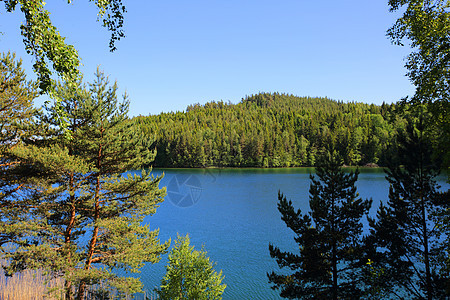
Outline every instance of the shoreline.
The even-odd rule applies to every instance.
[[[143,168],[151,168],[155,170],[162,169],[185,169],[189,170],[190,169],[209,170],[213,170],[218,169],[216,170],[225,169],[261,169],[265,170],[288,169],[297,169],[316,168],[316,166],[301,166],[279,167],[270,167],[248,166],[224,166],[222,167],[218,166],[196,167],[176,167],[156,166],[152,166]],[[340,167],[345,168],[353,168],[376,169],[383,169],[387,167],[385,166],[377,166],[379,165],[373,166],[364,165],[362,166],[355,166],[343,165]]]

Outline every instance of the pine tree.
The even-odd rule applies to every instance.
[[[415,121],[411,120],[404,135],[398,138],[398,164],[390,166],[387,170],[387,179],[390,184],[389,199],[386,205],[382,204],[378,210],[376,219],[369,219],[371,234],[367,240],[367,249],[371,249],[368,256],[371,261],[372,276],[368,277],[373,289],[386,297],[393,295],[400,297],[412,299],[443,299],[449,296],[450,277],[442,262],[448,261],[448,249],[443,242],[448,239],[448,230],[438,228],[439,221],[446,221],[449,205],[448,193],[439,193],[437,184],[434,178],[439,174],[439,168],[431,158],[431,149],[430,142],[424,134],[424,121],[422,115]]]
[[[22,137],[33,134],[36,128],[32,121],[36,111],[33,107],[33,100],[37,95],[37,85],[31,81],[27,81],[25,73],[21,66],[21,60],[17,60],[14,53],[0,54],[0,246],[10,241],[14,237],[2,229],[9,223],[20,219],[20,214],[14,213],[15,207],[20,205],[22,201],[19,195],[24,192],[25,182],[32,177],[32,174],[22,167],[20,160],[11,153],[11,150],[16,147]]]
[[[26,80],[26,76],[22,66],[22,60],[17,60],[14,53],[7,52],[0,55],[0,144],[2,149],[10,147],[14,144],[18,137],[26,133],[24,126],[27,121],[31,120],[35,111],[33,107],[33,100],[37,95],[37,86],[34,82]]]
[[[174,246],[169,255],[169,262],[166,268],[166,273],[161,282],[160,290],[157,291],[159,296],[163,299],[175,300],[190,299],[204,300],[209,299],[222,299],[222,295],[227,285],[221,283],[223,279],[222,272],[217,273],[213,268],[214,264],[209,259],[206,252],[194,250],[194,246],[190,246],[190,241],[189,236],[183,237],[178,236]]]
[[[65,278],[64,291],[67,299],[85,299],[86,295],[107,297],[112,288],[120,294],[130,294],[141,291],[142,284],[138,278],[118,276],[114,271],[118,269],[136,273],[145,262],[156,263],[169,245],[159,243],[157,230],[151,231],[148,225],[141,224],[145,216],[154,214],[166,191],[157,188],[161,177],[153,178],[147,170],[133,175],[121,176],[125,172],[150,164],[155,154],[148,149],[152,142],[135,131],[136,126],[127,117],[129,101],[126,97],[119,103],[117,96],[117,84],[110,85],[103,73],[97,70],[96,79],[87,89],[79,82],[70,82],[60,86],[57,91],[61,104],[50,109],[41,121],[48,124],[48,130],[40,138],[29,140],[21,147],[16,148],[15,155],[42,174],[41,179],[35,182],[28,197],[27,218],[8,227],[8,231],[13,234],[21,233],[24,238],[16,241],[16,247],[4,257],[12,259],[7,271],[14,272],[24,269],[43,269],[53,276]],[[68,139],[54,117],[59,106],[68,115],[68,123],[72,137]],[[88,288],[100,283],[106,288]]]
[[[278,208],[286,225],[296,233],[295,241],[299,244],[300,254],[284,252],[270,243],[269,248],[271,257],[275,258],[280,268],[290,268],[294,273],[288,275],[272,273],[268,274],[273,289],[281,289],[280,296],[291,299],[357,299],[363,295],[364,286],[360,282],[359,276],[363,267],[359,259],[362,252],[361,234],[363,226],[361,222],[362,215],[367,214],[371,204],[371,200],[363,200],[358,197],[355,184],[358,177],[358,171],[347,174],[340,168],[341,162],[335,152],[322,158],[316,170],[317,177],[311,175],[310,196],[310,203],[311,213],[303,214],[299,208],[296,212],[292,202],[280,193],[278,197]]]

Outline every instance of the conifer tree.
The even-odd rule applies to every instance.
[[[294,272],[288,275],[284,273],[278,274],[274,272],[268,274],[269,282],[272,283],[272,288],[281,290],[280,295],[285,298],[294,299],[357,299],[363,295],[364,287],[359,280],[359,276],[363,267],[359,259],[362,252],[362,245],[361,241],[362,227],[361,219],[363,215],[368,213],[372,200],[364,200],[358,197],[355,184],[358,177],[358,171],[345,174],[341,167],[341,160],[337,157],[336,152],[323,156],[316,170],[317,177],[311,174],[310,197],[311,213],[303,214],[299,208],[296,212],[292,203],[280,192],[278,198],[278,208],[286,225],[295,232],[295,240],[299,246],[299,253],[284,252],[270,243],[269,248],[271,257],[275,258],[280,268],[288,268]]]
[[[394,296],[411,299],[443,299],[449,296],[450,278],[448,271],[445,267],[445,262],[449,260],[447,247],[444,241],[448,240],[448,231],[446,226],[439,228],[440,221],[447,221],[449,205],[448,192],[439,193],[435,178],[439,172],[439,168],[431,158],[431,145],[424,133],[424,123],[423,116],[419,116],[418,120],[410,120],[405,134],[398,138],[397,164],[390,166],[387,170],[387,179],[390,184],[388,204],[381,204],[378,210],[376,219],[370,218],[371,234],[367,240],[368,257],[371,261],[371,275],[369,279],[373,289],[384,297]]]
[[[26,169],[22,168],[19,160],[11,154],[11,150],[16,147],[22,137],[33,134],[36,129],[32,121],[36,111],[33,107],[33,100],[37,95],[37,85],[33,82],[26,79],[25,73],[21,66],[21,60],[17,60],[14,53],[9,52],[0,55],[0,228],[4,228],[5,224],[13,219],[20,218],[19,214],[14,212],[13,206],[20,205],[21,200],[18,193],[22,193],[25,185],[25,179],[30,177]],[[0,229],[0,247],[9,241],[14,237]]]
[[[183,237],[178,236],[174,246],[169,255],[169,262],[166,268],[166,273],[161,282],[160,290],[157,291],[161,299],[175,300],[190,299],[204,300],[211,299],[217,300],[222,299],[222,295],[227,285],[221,283],[223,279],[222,270],[218,273],[213,269],[214,264],[208,258],[205,251],[197,251],[190,244],[189,236]]]
[[[9,52],[0,54],[0,144],[2,149],[10,147],[14,144],[18,137],[26,133],[24,126],[25,122],[31,120],[35,111],[33,108],[33,100],[37,95],[37,86],[34,82],[27,80],[23,69],[21,60],[17,60],[15,54]]]
[[[79,82],[70,82],[58,87],[61,107],[67,113],[72,139],[67,139],[54,116],[57,108],[50,108],[41,121],[49,125],[41,137],[27,141],[22,147],[16,147],[15,155],[41,174],[40,180],[36,180],[28,197],[27,218],[8,227],[8,233],[16,235],[20,232],[24,238],[16,241],[16,247],[3,256],[12,260],[7,269],[10,273],[26,269],[43,269],[53,276],[65,278],[64,290],[66,299],[85,299],[87,295],[107,297],[112,289],[121,294],[130,294],[141,291],[142,284],[138,278],[118,276],[114,271],[118,269],[136,273],[145,262],[156,263],[169,245],[159,243],[157,230],[151,231],[148,225],[141,224],[145,216],[154,214],[166,191],[157,188],[161,177],[153,178],[147,170],[133,175],[121,176],[125,172],[150,164],[155,154],[148,149],[152,141],[136,132],[127,115],[129,101],[125,95],[122,103],[117,100],[117,84],[110,85],[104,74],[97,70],[96,78],[88,89]],[[105,288],[88,288],[101,282]]]

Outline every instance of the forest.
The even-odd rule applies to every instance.
[[[44,272],[48,279],[60,280],[58,286],[50,287],[38,296],[72,300],[125,298],[144,291],[140,275],[132,276],[146,265],[156,264],[168,253],[166,273],[155,291],[160,299],[221,299],[226,286],[223,273],[214,271],[214,264],[203,249],[199,251],[190,245],[190,237],[178,235],[175,241],[159,239],[159,230],[144,222],[144,218],[154,215],[168,193],[166,188],[159,185],[164,175],[152,176],[150,167],[278,167],[315,166],[317,172],[310,176],[309,211],[302,212],[279,190],[277,205],[283,223],[295,233],[296,252],[292,253],[269,242],[267,252],[280,268],[267,271],[265,281],[283,297],[293,299],[448,299],[450,294],[450,190],[441,190],[436,179],[441,170],[450,167],[449,69],[450,51],[450,1],[389,0],[390,11],[404,10],[405,14],[386,32],[392,42],[402,46],[406,39],[413,51],[406,60],[407,76],[415,87],[415,94],[392,104],[375,105],[277,93],[263,93],[247,96],[236,104],[221,101],[189,105],[185,111],[130,118],[128,112],[130,101],[126,94],[119,98],[117,82],[113,82],[98,68],[91,82],[83,81],[78,53],[53,26],[43,1],[5,0],[5,12],[24,14],[26,22],[20,26],[26,51],[33,56],[37,80],[29,80],[20,60],[11,52],[0,54],[0,264],[6,287],[11,277],[29,271]],[[376,207],[376,215],[368,215],[373,199],[361,199],[356,188],[359,172],[343,170],[342,166],[384,166],[389,187],[388,200]],[[121,0],[106,0],[93,2],[98,10],[98,18],[111,33],[110,50],[124,34],[122,30],[124,7]],[[52,100],[39,108],[35,107],[34,99],[45,93]],[[369,232],[363,232],[363,218],[367,220]],[[31,299],[22,294],[12,299]]]
[[[227,103],[223,101],[189,105],[185,112],[162,113],[158,115],[142,116],[133,118],[146,136],[155,137],[155,142],[152,146],[158,151],[153,166],[160,167],[287,167],[315,166],[317,157],[328,145],[333,144],[347,166],[386,166],[390,157],[389,152],[395,142],[397,136],[405,130],[408,120],[414,118],[406,109],[395,104],[384,104],[380,105],[338,101],[325,98],[299,97],[293,95],[276,93],[261,93],[245,97],[239,104]],[[433,145],[437,156],[440,148],[439,133],[430,131],[426,133],[434,140]]]

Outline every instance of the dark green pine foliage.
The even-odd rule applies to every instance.
[[[441,208],[435,213],[437,228],[440,234],[445,237],[441,242],[443,251],[439,255],[439,260],[443,266],[440,271],[441,274],[446,274],[446,280],[445,287],[447,295],[450,295],[450,236],[450,191],[448,188],[447,191],[441,191],[438,197],[437,204]]]
[[[154,178],[146,170],[122,176],[125,171],[138,169],[143,164],[150,164],[155,154],[149,150],[151,141],[134,130],[133,122],[127,118],[129,100],[117,101],[117,84],[110,85],[107,78],[98,70],[95,81],[87,89],[79,83],[70,82],[58,87],[57,94],[60,98],[60,105],[67,115],[72,138],[68,139],[54,117],[56,110],[51,108],[42,120],[49,124],[48,130],[39,139],[29,140],[23,147],[17,147],[15,154],[33,168],[40,170],[43,179],[34,182],[33,193],[28,197],[27,218],[8,227],[10,233],[22,232],[24,238],[16,242],[16,247],[4,257],[12,259],[8,271],[15,272],[24,269],[43,269],[53,276],[65,278],[64,294],[66,299],[85,299],[89,297],[109,298],[111,290],[122,295],[141,291],[142,284],[138,278],[119,275],[115,272],[118,268],[128,272],[138,272],[145,262],[156,263],[168,247],[168,243],[161,244],[157,238],[158,230],[150,230],[149,225],[142,225],[144,217],[153,214],[166,193],[158,187],[161,177]],[[91,288],[96,284],[102,283],[101,287]]]
[[[9,52],[0,54],[0,144],[1,150],[8,148],[15,144],[18,138],[26,134],[28,129],[26,125],[30,122],[35,112],[33,105],[33,100],[37,95],[37,84],[26,79],[26,75],[21,65],[22,61],[16,59],[15,54]]]
[[[283,195],[279,194],[278,208],[286,225],[295,232],[295,240],[299,245],[299,254],[284,252],[270,243],[269,248],[271,257],[275,258],[280,268],[288,268],[294,272],[288,275],[284,273],[277,274],[273,272],[267,275],[273,289],[279,289],[282,297],[293,299],[357,299],[363,296],[365,287],[361,282],[360,277],[364,264],[360,259],[362,251],[362,216],[368,213],[372,201],[359,198],[355,184],[358,177],[358,172],[345,173],[341,168],[342,162],[334,152],[321,158],[316,171],[316,177],[311,175],[310,196],[310,203],[311,213],[303,214],[299,208],[296,212],[291,201],[287,200]]]
[[[276,93],[264,93],[247,97],[237,104],[218,102],[212,102],[201,105],[190,105],[185,112],[174,112],[135,118],[141,129],[148,136],[156,136],[155,145],[157,149],[155,164],[160,167],[206,167],[210,166],[229,167],[275,167],[314,166],[318,155],[324,151],[332,138],[338,141],[335,146],[345,165],[363,165],[370,163],[384,164],[386,160],[386,150],[398,131],[404,128],[404,120],[397,118],[394,104],[378,106],[359,103],[346,103],[325,98],[297,97],[292,95]]]
[[[16,207],[20,205],[24,200],[19,196],[26,192],[25,188],[28,180],[32,180],[33,174],[26,168],[22,165],[20,160],[12,154],[12,150],[20,144],[21,138],[28,136],[33,135],[37,128],[33,121],[33,117],[37,111],[33,108],[33,100],[37,95],[37,84],[26,79],[26,75],[21,65],[21,60],[16,59],[15,54],[9,52],[4,54],[0,54],[0,247],[8,242],[15,237],[5,230],[8,224],[17,222],[21,217],[16,211]]]
[[[370,262],[369,283],[372,287],[372,291],[380,297],[396,297],[408,299],[444,299],[450,297],[450,277],[444,263],[449,261],[448,243],[448,228],[445,223],[448,218],[449,203],[448,191],[443,193],[439,192],[435,179],[439,172],[439,168],[431,158],[431,149],[430,142],[424,134],[424,119],[420,117],[415,120],[411,120],[404,135],[400,136],[398,142],[398,160],[402,165],[394,165],[387,169],[387,179],[390,184],[389,199],[386,205],[381,204],[378,210],[376,219],[369,218],[371,234],[367,239],[368,258]]]

